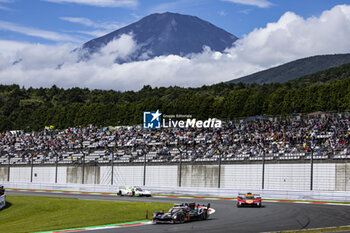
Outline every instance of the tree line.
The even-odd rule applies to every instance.
[[[282,84],[278,83],[259,85],[255,84],[231,83],[221,83],[209,86],[204,86],[197,88],[184,88],[175,86],[155,88],[144,86],[141,90],[121,92],[112,90],[92,90],[74,87],[69,89],[59,88],[55,85],[50,88],[24,88],[17,85],[0,85],[0,131],[18,129],[29,131],[42,129],[49,124],[61,129],[74,126],[85,126],[89,124],[105,126],[128,125],[142,124],[142,111],[150,111],[159,109],[163,113],[168,115],[175,114],[190,114],[195,118],[204,120],[208,118],[230,119],[258,115],[285,115],[295,113],[305,113],[317,111],[334,111],[341,112],[350,109],[350,64],[337,67]]]

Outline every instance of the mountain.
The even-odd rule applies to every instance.
[[[124,34],[132,34],[134,39],[140,47],[137,51],[133,53],[129,59],[130,61],[143,60],[163,55],[176,55],[185,56],[192,53],[199,53],[203,50],[203,46],[208,46],[213,50],[218,51],[222,51],[232,46],[237,39],[237,37],[214,25],[197,17],[166,12],[162,14],[153,14],[143,18],[139,21],[100,37],[87,42],[82,47],[86,57],[98,51],[103,47],[115,39],[119,38]]]
[[[259,84],[268,83],[282,83],[307,75],[311,74],[331,68],[343,65],[344,64],[350,63],[350,54],[338,54],[334,55],[323,55],[310,57],[301,59],[294,61],[272,68],[262,71],[246,76],[236,79],[227,82],[230,83],[238,83],[240,82],[249,84],[250,83],[255,83]]]

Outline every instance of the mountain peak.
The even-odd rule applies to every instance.
[[[124,34],[132,34],[135,41],[139,46],[139,50],[133,53],[129,61],[144,60],[144,54],[147,54],[147,58],[152,58],[158,56],[174,54],[175,55],[185,56],[189,54],[202,52],[204,46],[209,46],[212,50],[222,52],[227,48],[232,47],[233,43],[237,40],[237,37],[214,25],[195,16],[185,15],[169,12],[163,13],[155,13],[145,17],[134,23],[103,36],[92,40],[83,45],[83,49],[89,54],[93,54],[113,40],[120,38]]]

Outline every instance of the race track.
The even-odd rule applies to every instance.
[[[310,204],[282,203],[263,202],[264,208],[235,208],[235,201],[225,200],[199,200],[193,199],[153,198],[136,198],[98,195],[41,193],[8,191],[6,195],[26,195],[43,196],[64,197],[88,200],[104,200],[127,201],[154,202],[166,202],[173,203],[194,202],[204,204],[211,203],[211,207],[216,210],[215,214],[207,221],[200,221],[181,224],[154,224],[135,227],[120,228],[116,229],[92,230],[87,231],[92,233],[103,232],[110,233],[114,232],[139,233],[184,232],[265,232],[303,229],[350,225],[350,206]]]

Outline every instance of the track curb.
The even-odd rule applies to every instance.
[[[132,227],[139,226],[147,225],[153,223],[149,220],[145,220],[143,221],[138,221],[123,223],[113,224],[97,226],[85,227],[75,228],[59,230],[50,231],[36,232],[34,233],[62,233],[75,232],[93,230],[100,230],[116,228]]]

